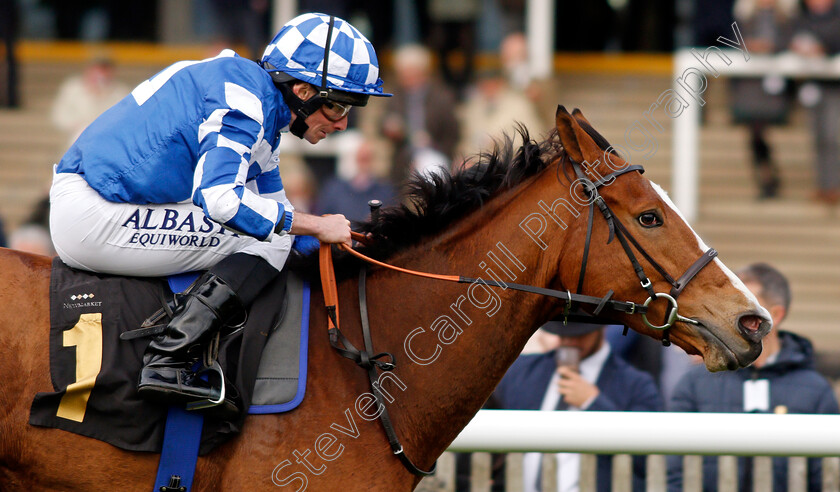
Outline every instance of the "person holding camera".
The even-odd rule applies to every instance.
[[[556,321],[552,321],[540,328],[559,336],[559,347],[549,352],[521,355],[510,368],[493,394],[503,409],[555,411],[662,411],[663,401],[652,376],[632,366],[613,352],[605,337],[605,326],[601,325]],[[573,453],[558,453],[558,492],[579,491],[580,456]],[[526,492],[541,491],[541,453],[526,453],[523,464],[523,485]],[[600,455],[597,459],[597,488],[598,492],[611,490],[612,456]],[[645,491],[645,456],[635,456],[633,460],[633,491]]]

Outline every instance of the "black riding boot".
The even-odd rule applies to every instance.
[[[221,382],[213,384],[198,377],[194,371],[194,367],[204,345],[225,326],[245,319],[245,308],[234,290],[223,280],[209,271],[201,277],[196,288],[186,296],[186,300],[177,309],[165,331],[151,342],[146,351],[137,391],[145,398],[188,402],[200,400],[219,400],[221,393]]]

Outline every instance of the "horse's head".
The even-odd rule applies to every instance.
[[[736,276],[723,264],[690,227],[661,188],[644,178],[641,173],[615,153],[603,137],[598,134],[577,109],[571,115],[560,105],[556,117],[557,133],[565,151],[554,168],[560,181],[571,187],[572,198],[585,204],[569,231],[577,240],[567,241],[561,259],[561,283],[568,289],[579,285],[581,265],[586,265],[580,293],[604,297],[612,288],[616,300],[628,300],[642,304],[649,299],[646,318],[638,314],[621,314],[619,318],[635,330],[658,339],[668,338],[691,354],[701,354],[709,370],[733,369],[748,365],[760,354],[762,337],[771,329],[770,315]],[[589,254],[584,254],[591,219]],[[598,186],[595,191],[587,191],[589,181]],[[650,286],[643,286],[645,277],[651,280]]]

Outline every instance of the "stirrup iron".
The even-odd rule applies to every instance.
[[[218,361],[214,361],[211,366],[205,368],[196,373],[195,377],[199,377],[206,372],[211,371],[217,373],[221,381],[221,389],[219,398],[216,400],[201,400],[189,403],[186,406],[186,410],[191,411],[195,411],[214,407],[220,405],[225,401],[226,389],[224,375],[221,367]]]

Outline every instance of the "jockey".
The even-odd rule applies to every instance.
[[[342,19],[322,14],[304,14],[288,22],[268,45],[259,65],[227,49],[210,59],[177,62],[135,88],[130,95],[105,112],[83,132],[56,167],[51,192],[51,231],[58,256],[71,267],[102,273],[142,276],[161,276],[206,269],[163,332],[147,346],[138,389],[143,396],[188,402],[220,397],[220,385],[196,377],[192,347],[205,344],[223,328],[243,321],[246,309],[266,285],[276,277],[286,261],[295,235],[310,235],[325,243],[350,243],[350,222],[342,215],[315,216],[296,211],[286,198],[278,168],[278,144],[286,131],[313,144],[346,127],[351,106],[365,106],[370,96],[385,96],[374,47],[359,31]]]

